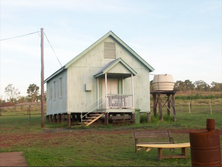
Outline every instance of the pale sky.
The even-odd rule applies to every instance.
[[[222,83],[222,0],[7,0],[6,0],[0,0],[0,39],[14,37],[39,31],[42,27],[62,65],[64,65],[109,31],[111,30],[135,51],[156,70],[150,74],[172,74],[175,81],[180,80],[184,81],[188,79],[194,82],[198,80],[202,80],[210,84],[214,81]],[[40,63],[40,33],[36,33],[24,37],[0,41],[0,98],[4,98],[4,90],[7,85],[11,84],[20,91],[22,95],[27,96],[26,91],[29,85],[33,83],[40,86],[40,72],[41,68]],[[45,38],[45,79],[61,67],[55,55]],[[153,75],[150,75],[150,79],[153,80]]]

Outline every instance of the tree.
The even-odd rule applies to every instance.
[[[174,89],[180,91],[186,90],[185,89],[185,85],[183,81],[178,80],[178,81],[175,82]]]
[[[28,98],[31,99],[31,102],[34,102],[38,100],[39,92],[39,87],[38,86],[34,84],[30,84],[27,90]]]
[[[203,91],[201,90],[208,91],[210,90],[210,86],[205,82],[201,80],[197,81],[195,81],[194,84],[196,88],[196,90]]]
[[[5,92],[8,98],[7,101],[12,102],[16,102],[19,97],[20,93],[17,88],[16,88],[12,86],[14,85],[10,84],[5,88]]]
[[[216,91],[221,91],[222,89],[222,83],[212,82],[211,85],[212,85],[211,90]]]
[[[26,96],[20,96],[18,100],[16,101],[19,103],[29,102],[28,101],[28,100]]]
[[[193,81],[187,80],[184,81],[184,82],[186,90],[193,90],[195,86],[192,82]]]

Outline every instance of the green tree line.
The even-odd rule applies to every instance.
[[[222,91],[222,83],[212,82],[211,85],[207,84],[205,81],[201,80],[200,80],[193,82],[189,80],[184,80],[186,81],[177,80],[179,81],[176,81],[174,86],[174,90],[179,91],[189,91],[193,90],[202,91],[218,91],[218,92]],[[151,85],[150,89],[151,91],[153,90],[152,85],[152,80],[150,85]]]
[[[202,80],[200,80],[193,82],[189,80],[181,81],[180,80],[175,82],[174,90],[181,91],[197,90],[198,91],[222,91],[222,83],[212,82],[211,85],[208,84]]]
[[[5,88],[5,92],[4,92],[6,96],[6,98],[5,100],[1,99],[1,96],[0,99],[0,104],[3,103],[7,102],[16,103],[32,102],[36,102],[41,100],[41,96],[39,92],[39,86],[38,86],[35,84],[30,84],[27,89],[27,96],[20,96],[20,91],[11,84],[10,84]],[[44,95],[44,99],[46,100],[46,92]]]

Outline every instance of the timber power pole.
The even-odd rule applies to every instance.
[[[45,29],[41,28],[41,126],[43,129],[44,125],[44,115],[45,117],[44,112],[44,30]]]

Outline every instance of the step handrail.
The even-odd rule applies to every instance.
[[[102,99],[102,95],[101,97],[87,106],[81,111],[81,121],[82,123],[82,118],[83,118],[90,113],[105,103],[101,103],[100,105],[98,105],[92,109],[87,112],[86,114],[82,115],[82,112],[87,108],[96,102],[97,102]]]
[[[97,102],[103,98],[101,96],[100,98],[88,105],[82,110],[83,111],[90,106],[96,102]],[[81,112],[81,113],[82,113],[83,112]]]
[[[104,104],[103,103],[99,105],[92,109],[82,116],[82,112],[81,115],[81,121],[82,123],[82,119],[90,113],[100,106]]]

